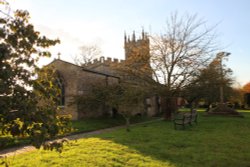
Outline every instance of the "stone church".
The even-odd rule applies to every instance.
[[[121,65],[127,61],[131,59],[136,67],[141,66],[145,66],[149,67],[149,53],[150,55],[149,39],[147,35],[142,30],[141,36],[137,39],[134,32],[131,38],[125,34],[124,38],[125,60],[121,60],[109,58],[102,57],[86,64],[84,66],[80,66],[58,59],[56,59],[46,66],[51,66],[57,71],[59,78],[62,95],[61,100],[60,107],[63,113],[72,115],[72,119],[75,120],[85,117],[90,117],[99,116],[103,114],[101,113],[93,115],[93,113],[88,111],[79,111],[77,104],[72,103],[75,96],[83,95],[87,93],[91,90],[91,86],[95,83],[107,85],[114,84],[119,84],[123,80],[127,78],[121,75],[112,67]],[[146,99],[146,110],[136,111],[141,114],[151,116],[155,115],[159,110],[157,107],[157,101],[154,97]],[[132,59],[133,56],[137,56],[137,59]],[[135,50],[137,54],[133,54]]]

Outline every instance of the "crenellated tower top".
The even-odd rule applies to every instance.
[[[126,35],[126,32],[124,35],[124,41],[125,57],[125,61],[126,65],[131,67],[131,69],[136,69],[139,71],[144,73],[146,77],[147,76],[152,76],[151,68],[150,63],[150,41],[148,35],[142,29],[141,36],[138,37],[140,38],[136,38],[135,30],[134,32],[133,30],[132,39],[130,39],[130,37]]]
[[[125,60],[130,59],[128,58],[134,57],[135,54],[145,58],[145,57],[149,57],[150,51],[149,43],[150,45],[150,43],[148,35],[142,29],[141,35],[138,39],[136,38],[135,31],[133,31],[132,38],[131,40],[129,35],[128,37],[126,33],[124,33],[124,42],[125,56]],[[134,52],[136,51],[137,53]]]

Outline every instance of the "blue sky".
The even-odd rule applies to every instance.
[[[208,25],[212,26],[219,23],[217,30],[219,43],[222,47],[224,51],[231,52],[227,65],[233,70],[236,80],[242,85],[250,81],[250,68],[249,64],[250,50],[250,20],[250,12],[249,8],[250,4],[250,0],[209,0],[205,1],[197,0],[70,0],[9,0],[13,9],[27,9],[31,15],[31,21],[39,31],[48,36],[54,38],[59,37],[61,40],[61,44],[53,49],[54,57],[56,57],[56,53],[60,52],[62,60],[72,61],[72,57],[77,54],[79,46],[86,44],[93,43],[100,46],[105,57],[112,57],[124,59],[123,42],[124,31],[130,34],[134,31],[139,34],[142,28],[151,34],[160,33],[164,32],[164,27],[168,16],[172,13],[177,11],[179,15],[190,14],[195,14],[207,21]]]

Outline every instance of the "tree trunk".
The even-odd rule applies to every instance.
[[[130,130],[130,118],[128,117],[124,118],[126,119],[126,131],[129,132]]]
[[[168,98],[164,98],[165,102],[165,118],[166,120],[170,120],[172,119],[172,115],[176,112],[177,108],[176,100],[175,98],[171,98],[167,97]]]

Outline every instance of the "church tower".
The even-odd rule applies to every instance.
[[[124,41],[125,57],[125,61],[126,65],[132,69],[137,71],[138,74],[139,72],[141,76],[147,76],[147,78],[151,78],[152,76],[152,70],[150,66],[150,44],[149,37],[145,34],[143,30],[142,31],[141,35],[137,40],[135,33],[136,32],[133,32],[131,40],[130,37],[125,34],[124,37]]]
[[[150,54],[150,49],[149,44],[150,44],[148,36],[144,32],[144,30],[142,30],[141,38],[137,39],[136,38],[135,32],[133,32],[132,37],[130,40],[130,36],[124,35],[124,42],[125,56],[125,60],[132,59],[139,59],[148,60],[149,62]]]

